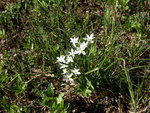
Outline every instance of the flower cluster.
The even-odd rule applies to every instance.
[[[72,69],[70,69],[69,64],[74,62],[74,59],[76,55],[86,55],[85,50],[87,47],[89,43],[93,43],[93,41],[94,37],[95,39],[94,34],[90,34],[92,35],[86,35],[86,37],[82,39],[84,39],[84,41],[82,43],[80,42],[78,37],[76,37],[70,38],[70,42],[72,43],[73,47],[68,53],[67,55],[62,55],[59,57],[57,57],[57,62],[59,63],[60,67],[61,70],[62,68],[63,73],[62,73],[64,78],[63,80],[67,82],[69,82],[73,81],[72,77],[74,76],[72,75],[79,75],[81,74],[80,69],[79,69],[75,67]]]

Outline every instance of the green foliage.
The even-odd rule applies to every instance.
[[[143,106],[147,106],[147,91],[150,87],[148,83],[149,71],[150,67],[149,62],[149,55],[150,51],[149,42],[149,33],[150,31],[148,11],[145,10],[147,6],[143,0],[132,1],[130,0],[103,0],[85,1],[85,2],[77,0],[72,1],[68,0],[20,0],[22,1],[6,4],[4,11],[0,11],[0,49],[0,76],[0,112],[16,113],[27,112],[39,112],[66,113],[71,111],[72,103],[68,103],[68,98],[66,93],[60,91],[65,89],[61,88],[62,84],[75,89],[69,95],[79,95],[86,99],[90,98],[90,96],[95,96],[95,94],[99,93],[104,96],[111,96],[113,98],[119,98],[119,96],[123,96],[126,100],[126,106],[130,106],[130,111],[137,112]],[[82,41],[86,34],[94,33],[95,37],[94,43],[90,44],[86,50],[86,56],[81,55],[76,58],[74,63],[81,69],[82,74],[74,77],[75,84],[71,85],[63,82],[62,79],[61,71],[57,65],[56,58],[71,49],[70,38],[75,36],[80,37],[80,41]]]
[[[83,77],[80,82],[80,88],[77,92],[77,94],[81,94],[86,97],[90,96],[92,92],[94,89],[94,88],[90,80],[89,81],[87,77]]]
[[[5,36],[5,30],[3,29],[1,30],[0,31],[0,38],[6,37]]]
[[[67,113],[67,111],[69,107],[69,106],[64,104],[64,100],[63,99],[64,95],[65,94],[61,93],[57,96],[59,97],[55,97],[54,93],[55,89],[52,85],[53,84],[50,84],[47,89],[48,90],[43,91],[42,96],[42,101],[40,102],[42,106],[44,106],[48,107],[51,112],[54,113],[60,112],[61,113]]]

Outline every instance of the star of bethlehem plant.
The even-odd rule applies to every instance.
[[[60,67],[61,70],[62,68],[63,81],[68,82],[72,82],[73,80],[73,76],[79,75],[81,74],[80,69],[77,68],[77,66],[75,66],[72,68],[71,69],[69,65],[73,64],[74,62],[74,58],[78,55],[86,55],[86,52],[85,51],[88,46],[89,43],[93,43],[93,41],[94,37],[95,39],[94,34],[89,34],[91,35],[86,35],[86,37],[82,39],[85,41],[80,42],[79,39],[79,37],[76,37],[70,38],[70,41],[73,46],[70,51],[68,51],[66,55],[61,55],[58,57],[57,58],[57,62],[59,63]]]

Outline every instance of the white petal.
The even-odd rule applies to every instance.
[[[63,69],[63,74],[66,74],[67,73],[67,69]]]
[[[66,56],[62,55],[59,57],[55,57],[57,58],[57,62],[61,62],[65,63],[65,57]]]
[[[76,47],[76,43],[78,43],[78,38],[79,40],[78,36],[77,39],[75,36],[74,38],[70,38],[70,42],[72,43],[74,47]]]
[[[73,69],[72,72],[76,75],[82,74],[79,72],[79,69]]]
[[[66,58],[67,62],[65,63],[69,64],[67,63],[73,62],[73,58],[71,56],[67,56],[67,60]]]
[[[61,69],[68,67],[68,65],[64,64],[59,64],[61,65],[60,68]]]

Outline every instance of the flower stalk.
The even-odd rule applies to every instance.
[[[86,37],[82,39],[84,39],[84,41],[82,43],[80,42],[78,37],[76,37],[70,38],[70,41],[73,46],[73,48],[71,48],[71,50],[67,52],[69,54],[65,55],[61,55],[58,57],[57,58],[57,62],[59,63],[60,67],[61,70],[62,68],[63,74],[62,72],[63,77],[63,81],[68,82],[72,82],[73,80],[73,78],[71,77],[78,75],[80,75],[81,74],[80,69],[76,68],[78,67],[76,66],[72,69],[68,66],[72,63],[74,63],[75,56],[79,55],[83,54],[81,55],[86,55],[86,52],[85,51],[88,46],[89,43],[93,43],[93,41],[94,37],[95,39],[94,34],[90,34],[92,35],[86,35]]]

